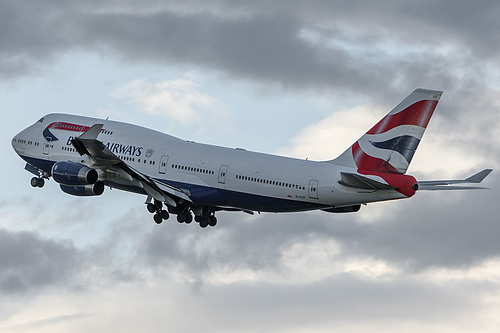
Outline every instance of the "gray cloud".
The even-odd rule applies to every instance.
[[[35,291],[41,288],[61,283],[74,274],[75,269],[79,267],[81,259],[78,250],[69,242],[59,242],[52,240],[42,238],[38,234],[26,231],[22,232],[13,232],[0,228],[0,291],[8,293],[22,293],[28,291]]]
[[[75,5],[57,1],[23,3],[6,1],[1,4],[2,25],[0,69],[6,78],[21,75],[44,66],[57,56],[76,50],[110,56],[127,61],[168,65],[187,64],[216,70],[232,77],[284,87],[352,91],[374,95],[389,90],[406,91],[422,85],[455,89],[458,83],[470,87],[480,82],[481,68],[473,65],[483,53],[495,58],[498,53],[492,28],[499,24],[489,13],[493,9],[486,4],[479,6],[462,3],[450,7],[448,2],[411,4],[385,3],[359,5],[318,1],[313,4],[301,1],[287,2],[286,6],[262,1],[251,5],[220,1],[201,4],[196,1],[176,6],[172,3],[147,2],[137,9],[129,3],[112,2],[96,3],[89,1]],[[442,54],[437,48],[443,41],[467,51],[460,54]],[[452,69],[464,64],[478,73],[459,79]],[[304,31],[312,31],[321,36],[319,42],[312,42],[303,36]],[[373,53],[358,53],[351,45],[373,46]],[[394,50],[382,46],[388,42],[396,42],[392,48],[401,48],[401,56],[394,56]],[[483,50],[480,55],[475,54],[476,49]],[[389,57],[390,62],[377,60]]]
[[[312,331],[338,328],[361,323],[371,323],[389,320],[396,317],[401,321],[445,322],[456,318],[458,312],[463,315],[470,313],[475,306],[483,308],[473,293],[456,293],[454,288],[443,288],[408,279],[394,280],[390,282],[362,280],[352,276],[345,275],[332,278],[310,285],[280,285],[270,282],[253,285],[238,284],[216,287],[207,291],[200,307],[204,307],[222,315],[217,309],[229,311],[235,315],[216,322],[211,327],[211,331],[226,330],[236,327],[250,327],[256,331],[268,330],[283,331],[301,328]],[[488,288],[485,286],[476,290],[480,294],[487,293]]]
[[[467,268],[478,264],[484,260],[500,256],[500,246],[495,237],[500,231],[496,214],[491,208],[495,206],[496,190],[487,190],[450,194],[446,192],[419,192],[416,197],[402,202],[379,203],[388,212],[368,223],[361,221],[356,215],[318,214],[277,215],[265,214],[262,221],[258,218],[252,223],[239,221],[238,216],[220,212],[222,223],[212,230],[201,230],[196,226],[177,225],[174,221],[157,230],[151,230],[143,235],[143,239],[137,246],[137,258],[133,260],[148,267],[162,271],[181,266],[188,269],[193,275],[202,276],[215,267],[224,267],[232,269],[268,270],[277,273],[284,273],[282,253],[294,244],[301,242],[312,243],[319,241],[331,240],[340,244],[341,255],[347,257],[357,256],[368,257],[388,262],[410,273],[420,272],[433,268]],[[493,174],[487,180],[486,185],[496,189],[500,184],[500,179]],[[364,210],[371,210],[374,205],[368,205]],[[450,201],[448,195],[453,196],[454,200]]]
[[[158,64],[166,66],[185,65],[214,70],[224,76],[255,82],[265,88],[313,89],[321,93],[352,92],[391,107],[414,88],[420,86],[446,90],[436,116],[446,120],[438,130],[449,137],[449,143],[490,156],[494,166],[498,164],[496,134],[496,87],[482,79],[490,73],[485,63],[498,65],[497,2],[482,2],[480,6],[468,2],[428,1],[402,3],[398,1],[360,3],[340,1],[235,2],[222,1],[187,1],[180,5],[167,2],[145,1],[138,10],[133,1],[89,1],[77,4],[64,1],[4,1],[0,3],[0,72],[4,79],[23,77],[47,68],[66,54],[95,53],[125,63]],[[166,280],[178,273],[189,282],[202,286],[213,269],[224,268],[230,273],[238,270],[287,276],[282,253],[295,244],[334,241],[340,245],[340,256],[374,258],[401,268],[401,274],[389,281],[364,279],[356,275],[343,273],[312,283],[239,282],[199,289],[203,313],[219,319],[210,322],[213,331],[230,326],[229,332],[244,323],[258,331],[290,321],[290,328],[309,328],[314,321],[329,328],[354,321],[406,320],[442,323],[455,316],[480,312],[488,306],[479,299],[498,286],[480,283],[469,285],[437,286],[415,279],[414,275],[433,268],[465,269],[500,255],[500,248],[496,236],[499,232],[497,202],[500,179],[494,172],[484,183],[494,190],[457,194],[421,192],[408,201],[380,203],[387,213],[366,224],[359,216],[310,213],[254,216],[220,213],[218,228],[202,230],[195,224],[188,226],[172,221],[156,227],[144,210],[136,207],[102,223],[109,223],[109,228],[97,244],[78,248],[70,242],[49,239],[32,232],[17,232],[0,229],[0,292],[8,294],[34,293],[53,287],[81,290],[146,279],[151,275]],[[107,209],[89,202],[70,216],[73,221],[95,220]],[[65,225],[67,216],[53,213],[38,203],[36,212],[25,212],[29,218],[50,216],[54,227]],[[478,111],[474,124],[465,116]],[[176,299],[181,309],[186,300]]]

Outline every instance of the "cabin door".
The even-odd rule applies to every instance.
[[[218,181],[221,184],[225,184],[226,182],[226,178],[228,167],[227,165],[222,165],[220,168],[219,172]]]
[[[310,180],[309,185],[309,197],[312,199],[317,199],[319,198],[318,193],[318,181],[316,180]]]
[[[166,172],[168,161],[168,156],[164,155],[161,158],[159,166],[159,173],[161,174],[165,174]]]

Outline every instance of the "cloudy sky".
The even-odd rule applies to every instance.
[[[482,169],[500,167],[500,22],[498,1],[299,1],[157,0],[129,1],[103,0],[61,1],[1,0],[0,5],[0,101],[4,130],[0,133],[3,181],[0,190],[0,331],[5,332],[233,332],[351,332],[367,331],[404,332],[497,332],[500,322],[500,226],[499,217],[500,175],[494,171],[484,182],[491,190],[462,192],[421,192],[409,200],[372,204],[355,214],[338,215],[319,212],[249,216],[239,213],[220,213],[218,227],[205,229],[172,221],[157,226],[145,209],[142,196],[109,190],[98,198],[76,198],[63,194],[52,180],[42,189],[30,188],[30,176],[10,146],[11,137],[47,113],[64,112],[132,122],[186,139],[295,157],[322,160],[337,156],[388,111],[417,87],[445,91],[408,172],[423,180],[466,177]]]

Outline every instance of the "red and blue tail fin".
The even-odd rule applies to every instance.
[[[355,168],[359,171],[370,172],[382,172],[404,174],[407,170],[410,163],[427,126],[441,96],[443,92],[431,90],[416,89],[364,135],[342,154],[330,162]]]

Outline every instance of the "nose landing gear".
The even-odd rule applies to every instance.
[[[30,182],[31,186],[33,187],[37,187],[41,188],[43,187],[45,183],[44,178],[40,177],[33,177]]]

